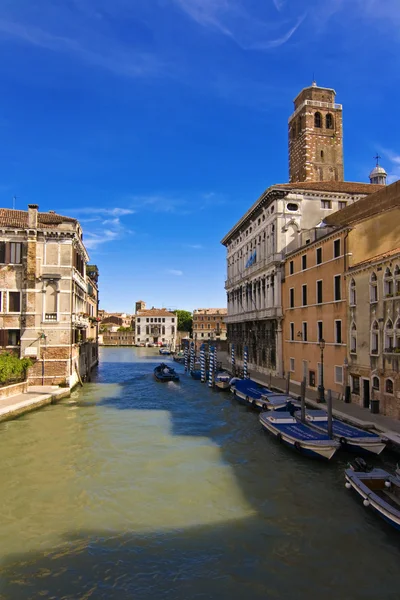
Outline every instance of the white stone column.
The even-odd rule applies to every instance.
[[[282,320],[277,318],[276,341],[276,373],[278,377],[283,377],[283,343],[282,324]]]

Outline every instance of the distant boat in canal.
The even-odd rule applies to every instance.
[[[157,381],[164,382],[175,381],[179,381],[179,377],[173,368],[163,363],[162,363],[154,369],[154,375]]]
[[[178,353],[173,354],[173,360],[178,363],[180,364],[184,364],[185,360],[185,359],[183,351],[179,351]]]
[[[364,507],[370,507],[382,518],[395,528],[400,529],[400,479],[397,475],[393,475],[382,469],[377,468],[369,469],[362,459],[356,459],[354,464],[345,470],[346,488],[355,490],[363,500]]]
[[[386,445],[383,439],[378,435],[345,423],[337,419],[332,419],[332,428],[333,438],[339,441],[343,449],[354,452],[366,452],[378,455],[383,451]],[[328,416],[326,411],[322,410],[307,410],[306,415],[306,421],[315,429],[324,433],[328,431]],[[297,412],[296,417],[301,416]]]
[[[168,356],[171,355],[171,351],[167,348],[161,348],[159,349],[159,353],[160,355],[164,355]]]
[[[317,458],[331,459],[340,446],[340,443],[336,440],[331,439],[325,434],[319,432],[308,425],[300,422],[289,412],[285,411],[272,411],[270,412],[262,412],[260,415],[260,421],[263,428],[270,433],[277,439],[289,447],[306,456]]]

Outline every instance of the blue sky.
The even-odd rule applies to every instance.
[[[3,0],[0,9],[0,70],[2,85],[0,104],[1,163],[0,206],[11,207],[14,194],[17,208],[24,209],[29,202],[37,202],[43,211],[52,210],[81,219],[92,262],[99,265],[101,306],[105,309],[132,312],[137,298],[151,305],[190,309],[208,306],[225,306],[225,252],[218,242],[268,185],[287,181],[287,119],[292,111],[292,99],[315,78],[319,85],[336,88],[338,101],[344,105],[345,179],[366,182],[377,150],[392,181],[400,177],[400,82],[400,4],[398,0],[57,0]]]

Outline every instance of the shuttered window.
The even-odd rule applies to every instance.
[[[8,295],[8,312],[10,313],[12,312],[17,313],[21,311],[21,296],[20,292],[9,292]]]

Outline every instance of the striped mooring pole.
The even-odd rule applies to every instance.
[[[214,381],[214,363],[213,365],[214,359],[214,350],[211,346],[211,348],[209,348],[209,368],[208,385],[209,387],[213,387]]]
[[[190,347],[190,370],[191,372],[194,370],[195,362],[195,351],[194,342],[191,342]]]
[[[188,370],[188,347],[189,346],[185,345],[184,352],[184,358],[185,372],[189,371]]]
[[[248,378],[248,347],[246,346],[244,347],[243,364],[243,378],[246,379]]]
[[[235,368],[235,351],[234,344],[231,344],[231,365],[232,373],[234,376]]]
[[[205,351],[205,347],[203,343],[200,348],[200,356],[201,376],[201,381],[203,384],[206,380],[206,370]]]
[[[217,371],[217,348],[215,345],[214,352],[214,376]],[[214,382],[215,380],[215,375],[214,377]]]

